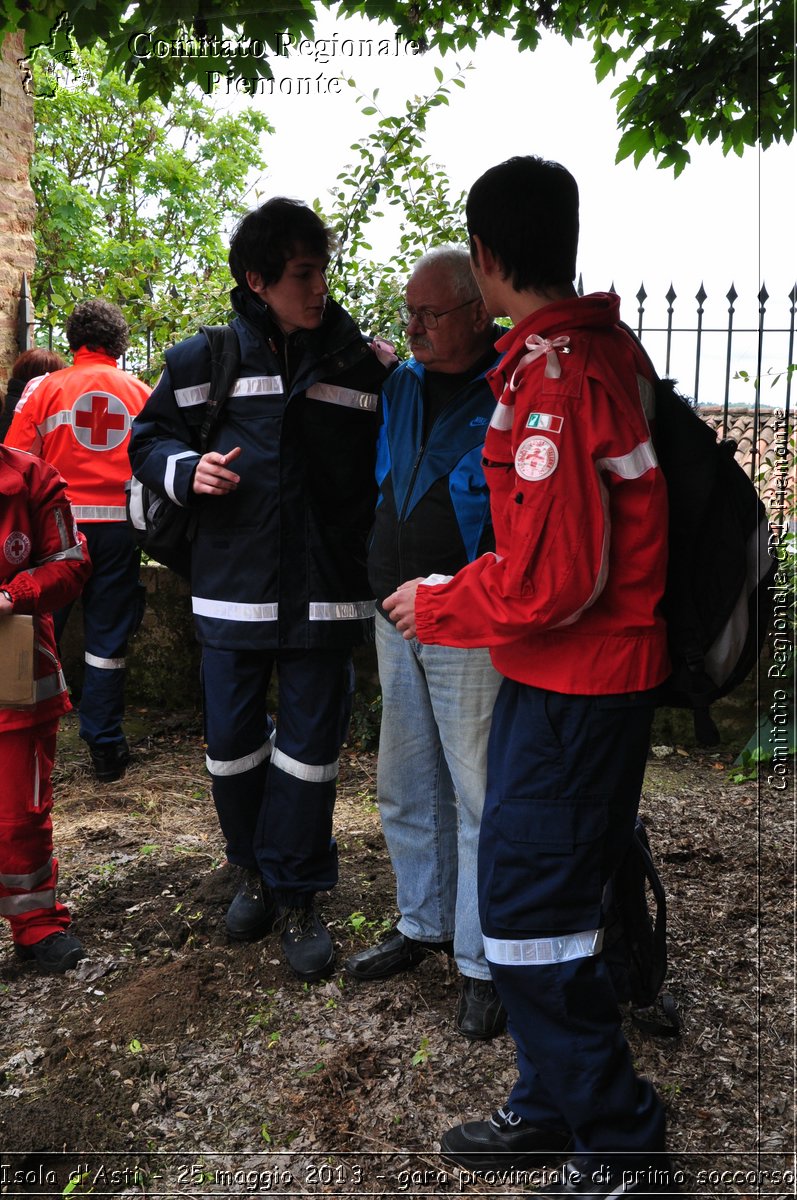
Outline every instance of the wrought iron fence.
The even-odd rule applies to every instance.
[[[792,426],[792,365],[795,360],[795,313],[797,309],[797,283],[786,295],[772,297],[763,283],[756,296],[741,297],[733,283],[724,295],[709,295],[702,283],[694,295],[695,307],[690,317],[689,300],[677,293],[672,283],[662,297],[650,296],[642,282],[636,293],[636,318],[632,323],[660,373],[676,378],[682,390],[692,395],[704,412],[709,410],[721,436],[727,436],[738,410],[749,410],[751,426],[751,453],[744,458],[752,475],[756,476],[762,455],[759,433],[776,412],[788,431]],[[35,323],[27,280],[19,300],[20,345],[32,344],[35,329],[36,339],[53,347],[54,328],[46,323]],[[128,353],[131,367],[149,373],[153,365],[152,337],[147,330]],[[583,280],[579,278],[578,291],[583,294]]]

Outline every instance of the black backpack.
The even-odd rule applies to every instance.
[[[652,857],[647,832],[642,819],[637,817],[632,843],[625,857],[607,885],[603,896],[604,926],[603,958],[608,967],[616,997],[620,1004],[628,1004],[632,1022],[645,1033],[662,1036],[679,1036],[681,1026],[676,1005],[670,994],[661,991],[667,971],[666,900],[663,886]]]
[[[196,516],[194,510],[180,506],[142,483],[134,476],[127,484],[127,518],[137,544],[149,558],[166,566],[185,578],[189,578],[191,569],[191,544],[195,532]],[[229,325],[200,327],[211,349],[211,380],[204,421],[201,427],[197,447],[199,454],[204,453],[212,430],[219,419],[231,387],[237,377],[240,360],[240,348],[237,334]]]
[[[716,745],[720,738],[708,706],[737,687],[757,664],[772,613],[772,583],[778,565],[770,550],[767,513],[754,485],[735,458],[736,443],[730,439],[718,441],[715,431],[698,415],[692,402],[678,393],[674,380],[655,378],[655,450],[667,483],[669,507],[668,570],[663,612],[667,621],[672,673],[660,690],[659,705],[693,709],[696,738],[701,745]],[[649,358],[632,331],[625,327],[645,354]]]

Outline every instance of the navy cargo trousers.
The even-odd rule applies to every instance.
[[[517,1046],[519,1076],[507,1106],[539,1127],[571,1131],[576,1155],[595,1153],[605,1163],[616,1153],[624,1166],[637,1153],[645,1160],[664,1147],[664,1113],[652,1085],[635,1074],[608,971],[601,957],[603,889],[631,842],[645,766],[653,709],[649,693],[597,696],[562,695],[505,680],[496,704],[488,753],[488,783],[479,848],[479,900],[486,955]]]

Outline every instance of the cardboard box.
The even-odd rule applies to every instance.
[[[22,707],[32,705],[35,699],[34,682],[34,620],[31,615],[13,614],[0,616],[0,707]]]

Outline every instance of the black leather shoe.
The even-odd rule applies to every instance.
[[[456,1029],[465,1037],[472,1040],[489,1040],[501,1034],[506,1029],[506,1013],[494,984],[491,980],[483,980],[465,977],[461,989],[456,1020]]]
[[[130,760],[130,752],[126,738],[119,741],[107,743],[89,744],[89,751],[96,778],[101,782],[113,782],[123,777]]]
[[[334,947],[329,933],[312,907],[298,908],[281,908],[275,926],[281,934],[281,945],[289,965],[297,976],[304,981],[312,982],[327,976],[333,968],[335,956]]]
[[[252,941],[262,937],[269,933],[273,927],[276,914],[276,909],[270,892],[264,884],[258,871],[241,869],[242,879],[240,885],[226,913],[225,923],[228,936],[235,941]]]
[[[640,1197],[678,1194],[679,1190],[674,1181],[671,1162],[665,1155],[649,1159],[625,1157],[620,1161],[602,1163],[599,1154],[588,1157],[576,1157],[549,1171],[547,1184],[536,1193],[542,1196],[577,1197],[586,1200],[601,1200],[606,1197],[629,1195]]]
[[[490,1170],[502,1171],[518,1165],[534,1165],[532,1158],[539,1161],[547,1157],[555,1157],[565,1151],[570,1143],[569,1132],[536,1127],[507,1108],[500,1108],[486,1121],[465,1123],[448,1131],[442,1136],[440,1144],[442,1155],[470,1171],[478,1173]]]
[[[430,952],[441,951],[452,955],[453,949],[451,941],[438,944],[419,941],[409,938],[395,927],[383,940],[376,945],[353,955],[344,963],[347,973],[362,981],[374,981],[388,978],[394,975],[414,969]]]
[[[63,931],[58,931],[31,945],[15,944],[16,956],[25,961],[35,961],[40,971],[49,974],[62,974],[74,968],[84,956],[83,946],[77,938]]]

